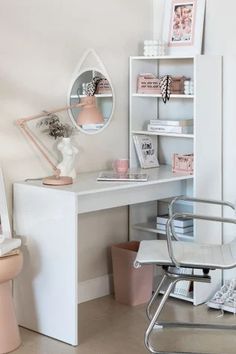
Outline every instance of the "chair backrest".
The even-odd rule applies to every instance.
[[[7,202],[7,198],[4,180],[3,173],[1,166],[0,167],[0,214],[1,228],[1,232],[3,236],[7,238],[11,238],[12,236],[11,226],[10,222],[9,213]]]

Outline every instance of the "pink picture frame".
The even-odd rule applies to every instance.
[[[165,0],[165,8],[163,28],[163,39],[167,45],[167,55],[190,55],[201,54],[202,46],[202,39],[204,22],[205,6],[205,0]]]
[[[196,3],[195,1],[183,0],[181,1],[177,0],[173,0],[172,3],[171,14],[169,28],[169,38],[168,40],[169,46],[176,46],[180,45],[182,46],[189,45],[193,45],[194,41],[195,29],[195,23]]]

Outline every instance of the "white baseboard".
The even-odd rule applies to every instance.
[[[112,293],[113,293],[113,278],[112,274],[107,274],[107,275],[81,282],[79,282],[78,287],[78,304],[88,301],[101,297],[108,295]]]

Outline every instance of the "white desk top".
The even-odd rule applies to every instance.
[[[161,183],[171,182],[184,180],[193,178],[193,175],[187,175],[172,173],[171,166],[165,165],[159,166],[161,167],[142,170],[142,173],[148,173],[148,182],[125,182],[103,181],[97,181],[97,178],[100,171],[79,174],[78,178],[72,185],[58,186],[60,187],[43,185],[42,181],[36,180],[32,180],[21,182],[16,182],[16,184],[22,184],[47,189],[73,193],[79,196],[94,194],[102,192],[121,190],[136,188],[153,185]]]

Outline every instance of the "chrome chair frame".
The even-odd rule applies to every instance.
[[[207,353],[187,352],[173,352],[161,351],[153,347],[149,340],[154,329],[172,328],[177,327],[190,328],[236,330],[236,325],[228,325],[206,324],[199,323],[171,322],[162,322],[158,320],[160,314],[168,298],[176,283],[184,280],[188,281],[210,283],[212,278],[209,275],[209,271],[216,268],[200,268],[204,271],[202,275],[186,274],[178,274],[171,270],[171,267],[181,268],[181,263],[175,257],[172,242],[172,238],[179,240],[174,228],[174,220],[179,217],[187,219],[191,218],[194,219],[204,220],[236,224],[236,219],[232,219],[221,217],[206,216],[193,213],[173,213],[173,207],[176,202],[180,200],[194,202],[206,203],[224,206],[228,206],[235,211],[235,207],[232,203],[224,201],[210,200],[186,197],[184,196],[180,196],[173,199],[169,206],[169,217],[166,228],[167,232],[167,242],[169,255],[172,262],[172,266],[162,266],[164,274],[157,288],[147,306],[146,312],[147,316],[150,321],[149,325],[146,331],[144,340],[146,348],[153,354],[161,354],[165,353],[170,354],[205,354]],[[161,300],[156,306],[154,306],[163,285],[167,280],[169,284]],[[198,267],[190,264],[188,268],[199,269]],[[216,267],[219,269],[227,269],[228,267],[223,267]],[[151,313],[153,309],[153,316]]]

